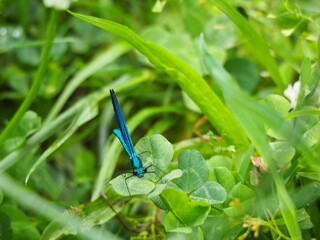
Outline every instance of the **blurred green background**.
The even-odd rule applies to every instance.
[[[247,226],[246,214],[217,222],[208,218],[205,224],[194,227],[192,232],[167,231],[161,211],[146,197],[124,197],[116,194],[107,182],[128,167],[128,158],[112,135],[112,129],[117,128],[108,94],[111,87],[116,91],[135,144],[142,137],[161,134],[174,146],[174,157],[169,169],[177,169],[177,156],[184,150],[197,149],[206,160],[216,156],[223,156],[235,181],[252,190],[260,198],[271,191],[277,203],[292,198],[292,207],[289,212],[295,215],[291,223],[283,209],[272,208],[264,202],[260,207],[273,210],[260,231],[259,239],[308,239],[320,237],[318,199],[320,192],[318,183],[320,179],[318,163],[319,155],[319,51],[318,47],[320,6],[319,1],[247,1],[185,0],[107,1],[56,1],[20,0],[16,1],[2,0],[0,4],[0,107],[1,111],[0,128],[0,190],[0,239],[103,239],[107,236],[122,239],[211,239],[217,235],[222,239],[252,239],[256,231]],[[127,27],[148,42],[139,41],[129,30],[115,27],[105,31],[95,26],[100,20],[76,18],[65,10],[69,4],[72,12],[108,20]],[[293,110],[304,117],[289,116],[298,137],[289,140],[288,127],[276,126],[281,121],[259,105],[249,106],[249,101],[266,106],[283,117]],[[277,160],[273,171],[268,162],[270,172],[264,173],[261,166],[250,162],[250,156],[266,156],[275,152]],[[206,53],[211,55],[229,74],[211,73],[203,54],[200,36],[204,38]],[[300,79],[300,91],[290,99],[283,91]],[[165,53],[147,42],[155,43],[186,63],[190,69]],[[210,228],[225,225],[237,225],[236,231],[226,229],[219,233]],[[212,206],[210,214],[221,217],[214,208],[224,209],[237,197],[222,205]],[[127,225],[118,220],[110,204],[114,204],[122,214]],[[225,76],[230,76],[241,90],[231,89]],[[260,147],[259,136],[271,145],[270,149]],[[304,195],[292,196],[306,190],[311,191],[307,200],[303,201]],[[108,192],[109,204],[99,195],[100,191]],[[81,234],[82,224],[93,227]],[[135,226],[139,233],[133,231],[126,225]],[[232,96],[239,96],[243,101],[233,100]],[[72,216],[80,217],[83,221],[79,223]],[[247,105],[248,112],[240,110]],[[257,122],[257,131],[251,124]],[[211,160],[212,167],[222,167],[215,164]],[[70,222],[75,221],[73,230]],[[280,222],[273,223],[273,217]],[[67,227],[60,227],[68,222]],[[232,158],[232,164],[227,163]]]

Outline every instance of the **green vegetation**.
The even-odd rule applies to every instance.
[[[239,1],[212,0],[98,1],[77,0],[69,6],[69,1],[4,1],[0,2],[0,49],[2,70],[0,74],[0,104],[1,108],[0,135],[0,240],[67,239],[240,239],[317,239],[320,235],[320,211],[319,207],[320,187],[320,73],[319,2],[315,0],[307,1]],[[137,152],[145,166],[156,165],[142,178],[132,177],[126,180],[121,171],[130,169],[129,160],[119,141],[111,133],[117,127],[109,95],[110,88],[115,89]]]

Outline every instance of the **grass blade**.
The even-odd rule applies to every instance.
[[[217,130],[221,133],[225,133],[225,137],[230,143],[240,147],[241,148],[248,146],[248,141],[243,131],[228,109],[199,74],[184,62],[164,49],[155,44],[146,41],[133,32],[132,30],[124,26],[108,20],[82,15],[69,11],[69,13],[82,20],[88,22],[109,32],[121,38],[129,43],[149,59],[151,63],[171,76],[198,106]]]
[[[295,131],[291,128],[277,114],[266,108],[249,96],[244,93],[233,81],[231,77],[213,57],[207,55],[203,42],[200,42],[205,65],[211,77],[217,81],[223,92],[226,101],[239,122],[246,131],[250,139],[257,150],[265,160],[271,173],[277,189],[277,194],[280,205],[279,207],[289,232],[293,239],[301,239],[301,234],[296,215],[296,208],[285,187],[284,183],[279,174],[277,168],[273,159],[272,159],[270,146],[267,141],[267,137],[263,126],[272,124],[272,127],[280,132],[283,131],[284,126],[290,129],[291,134],[287,134],[286,138],[292,138],[292,136]],[[300,151],[304,154],[308,154],[312,151],[307,148]],[[295,142],[296,147],[300,146],[304,141],[295,139],[300,143]],[[278,125],[273,125],[274,121],[278,123]],[[315,166],[319,169],[319,163]]]

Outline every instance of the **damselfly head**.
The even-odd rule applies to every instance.
[[[134,170],[134,175],[135,175],[140,178],[143,177],[144,177],[145,169],[146,168],[140,167],[142,168],[138,168]]]

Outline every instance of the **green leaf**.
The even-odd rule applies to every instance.
[[[311,128],[311,129],[304,133],[304,138],[309,145],[309,146],[313,146],[318,143],[319,143],[320,139],[320,123],[318,123],[318,124]]]
[[[320,181],[320,173],[312,172],[298,172],[298,176],[299,174],[302,178],[303,177],[313,180],[318,181]]]
[[[23,221],[28,222],[29,220],[28,216],[22,211],[21,210],[16,208],[15,206],[7,204],[4,204],[0,206],[0,210],[8,214],[10,217],[12,221]]]
[[[103,163],[100,169],[99,174],[96,181],[91,199],[94,200],[99,197],[99,193],[103,190],[106,181],[110,180],[114,173],[116,166],[118,157],[120,153],[123,148],[117,138],[113,140],[115,141],[107,143],[104,149],[103,159]],[[127,126],[130,132],[140,125],[143,121],[156,115],[160,115],[168,113],[176,113],[174,114],[180,113],[180,109],[174,106],[166,106],[164,107],[155,107],[145,108],[137,113],[127,122]],[[144,162],[144,157],[148,157],[148,151],[140,155],[143,161],[144,166],[148,167]],[[148,174],[144,176],[148,179],[154,176],[146,176],[152,174]],[[143,148],[140,153],[144,152]]]
[[[316,182],[312,182],[308,184],[303,186],[297,191],[295,191],[292,195],[293,200],[297,208],[301,208],[307,205],[310,205],[319,199],[320,195],[320,185]],[[320,174],[318,173],[309,173],[303,172],[305,173],[298,173],[298,175],[309,178],[316,181],[320,181]],[[310,174],[315,174],[317,175],[313,178],[314,177]]]
[[[103,199],[100,198],[88,204],[83,205],[82,211],[85,216],[85,223],[90,226],[99,225],[100,225],[107,222],[113,218],[116,214],[115,212],[119,213],[125,206],[126,205],[122,205],[116,204],[112,206],[113,208],[108,207],[107,202]]]
[[[165,172],[169,165],[172,159],[174,151],[172,146],[170,142],[166,138],[159,134],[157,134],[150,137],[145,137],[139,140],[135,147],[137,153],[139,154],[144,166],[147,167],[152,164],[157,167],[152,167],[147,170],[151,171],[155,171],[156,174],[146,174],[145,176],[147,179],[156,180]]]
[[[280,142],[274,142],[270,143],[270,146],[272,150],[272,156],[274,160],[275,160],[278,167],[281,168],[285,167],[286,165],[290,163],[295,154],[295,149],[287,142],[284,141]]]
[[[178,171],[171,173],[167,175],[160,181],[160,185],[156,188],[153,182],[159,179],[159,176],[163,175],[163,174],[169,165],[173,156],[173,146],[161,135],[157,134],[150,137],[147,137],[140,139],[135,148],[138,153],[140,152],[140,158],[146,168],[152,164],[156,166],[151,167],[147,170],[151,171],[155,171],[155,173],[145,174],[144,177],[139,179],[135,176],[131,177],[125,181],[125,176],[120,176],[110,181],[111,184],[116,192],[121,195],[126,196],[138,194],[149,194],[153,197],[161,193],[161,192],[165,187],[168,182],[173,179],[178,177],[181,173]],[[127,186],[128,186],[130,193],[128,191]]]
[[[171,171],[171,172],[163,177],[156,185],[155,189],[149,194],[148,193],[148,198],[153,198],[161,194],[162,191],[167,188],[167,186],[170,182],[172,180],[178,178],[182,176],[182,171],[179,169],[178,169]]]
[[[210,171],[211,168],[218,167],[224,167],[230,170],[232,169],[233,161],[233,160],[226,156],[219,155],[215,155],[208,160],[206,162]]]
[[[226,199],[227,194],[225,189],[218,183],[213,181],[208,181],[203,186],[199,188],[190,195],[191,200],[196,201],[201,201],[209,203],[210,205],[219,203],[223,203]]]
[[[162,12],[162,11],[165,6],[167,2],[167,0],[156,0],[156,2],[154,4],[152,8],[152,12],[158,13]]]
[[[168,208],[169,209],[178,217],[181,222],[183,222],[182,218],[184,206],[190,201],[187,195],[184,193],[174,189],[166,189],[162,192],[161,197],[161,199],[164,201]]]
[[[190,98],[196,103],[201,110],[220,133],[224,132],[225,139],[235,145],[241,147],[247,146],[248,142],[244,133],[226,107],[199,74],[184,62],[164,49],[153,43],[146,41],[133,32],[132,30],[126,27],[108,20],[82,15],[69,11],[69,13],[78,18],[106,30],[128,42],[140,52],[149,59],[149,61],[161,70],[165,71],[169,75],[179,84],[183,91],[187,93]]]
[[[205,238],[204,239],[204,234],[201,228],[199,227],[196,229],[198,230],[197,239],[200,240],[204,240]]]
[[[260,78],[259,71],[255,63],[248,59],[244,58],[232,58],[226,62],[224,66],[229,73],[233,76],[243,90],[249,92],[253,92],[256,88],[259,82]]]
[[[182,171],[183,169],[183,176],[176,180],[177,185],[185,191],[187,192],[191,192],[203,185],[206,181],[208,177],[208,168],[205,161],[200,152],[199,152],[195,150],[186,150],[181,153],[178,160],[179,162],[179,167]]]
[[[184,92],[182,92],[182,97],[184,105],[190,110],[197,113],[201,113],[201,110],[199,108],[189,96]]]
[[[305,102],[306,97],[310,94],[310,82],[312,78],[311,71],[311,62],[309,58],[305,58],[303,62],[302,63],[300,77],[300,81],[301,85],[300,86],[300,90],[297,102],[296,109],[301,109],[303,106]]]
[[[309,215],[305,209],[304,208],[298,209],[296,213],[300,229],[309,229],[313,227],[314,227],[313,223],[312,223]],[[282,218],[275,220],[275,224],[280,225],[278,226],[284,225],[284,221],[283,218]]]
[[[314,224],[312,222],[308,213],[304,208],[297,210],[297,217],[299,225],[301,229],[312,229],[310,228],[314,227]]]
[[[253,207],[252,207],[255,201],[255,195],[253,191],[250,188],[243,184],[239,182],[239,183],[235,185],[233,189],[231,191],[228,197],[234,200],[233,201],[233,202],[228,204],[231,207],[224,208],[224,211],[228,216],[233,217],[238,217],[243,216],[250,213],[254,210]]]
[[[47,227],[41,236],[40,240],[53,240],[58,239],[63,235],[75,235],[77,234],[77,230],[71,226],[72,224],[68,218],[69,215],[73,215],[74,214],[70,211],[66,211],[56,220],[52,221]],[[59,222],[61,221],[68,221],[69,223],[68,225],[62,226]]]
[[[272,109],[277,112],[280,116],[284,116],[288,114],[291,107],[290,103],[287,99],[282,96],[274,94],[269,94],[263,101],[263,103],[271,109]]]
[[[186,203],[184,206],[184,210],[183,214],[180,213],[182,217],[182,222],[183,222],[188,226],[199,226],[203,224],[208,215],[210,211],[210,205],[207,203],[200,201],[193,201]]]
[[[302,116],[316,116],[320,115],[320,111],[315,109],[306,109],[302,110],[296,111],[290,113],[285,116],[285,119],[289,119],[296,118]]]
[[[112,186],[115,191],[119,194],[125,196],[144,194],[144,195],[148,194],[155,188],[155,184],[151,181],[147,180],[145,177],[141,178],[139,178],[135,176],[129,178],[129,179],[125,180],[128,175],[120,175],[114,179],[109,182]],[[129,192],[128,190],[129,187]]]
[[[244,154],[243,155],[240,167],[239,168],[239,173],[242,184],[243,183],[245,182],[248,172],[250,161],[251,163],[251,157],[255,146],[251,145],[246,153]]]
[[[155,205],[159,208],[166,210],[168,209],[166,205],[163,201],[159,194],[153,197],[151,199]],[[176,183],[170,182],[166,185],[165,189],[168,189],[170,188],[173,189],[183,192],[184,191],[175,184]],[[160,189],[158,189],[157,190],[158,183],[155,189],[155,193],[157,193],[158,190],[161,190],[161,193],[164,189],[161,189],[162,187],[162,185],[160,185]],[[153,192],[151,192],[152,196],[153,196]],[[173,172],[177,170],[172,171]],[[180,169],[179,171],[181,171]],[[182,172],[181,173],[182,175]],[[160,181],[161,183],[161,180]]]
[[[166,231],[169,232],[175,232],[190,233],[192,232],[192,228],[190,227],[186,227],[186,225],[181,222],[171,211],[167,211],[165,217],[164,216],[164,221],[162,222],[164,226]]]
[[[288,100],[282,96],[274,94],[272,94],[268,96],[263,100],[263,104],[272,109],[276,112],[281,116],[286,116],[291,108],[291,106]],[[283,136],[276,130],[272,128],[269,128],[267,132],[268,135],[277,139],[283,139]]]
[[[255,197],[255,195],[253,191],[248,187],[247,186],[242,184],[243,183],[239,183],[235,185],[235,186],[230,193],[230,197],[234,199],[240,199],[238,200],[242,201]]]
[[[208,180],[215,181],[216,181],[226,190],[224,191],[230,192],[232,188],[233,188],[235,184],[235,180],[230,170],[224,167],[215,167],[209,170],[209,176]]]
[[[36,240],[40,239],[40,234],[36,227],[30,222],[25,222],[15,221],[17,222],[12,222],[12,227],[14,238],[12,239],[17,240],[23,239],[28,240]]]
[[[308,115],[303,115],[298,117],[295,121],[296,129],[297,127],[299,131],[304,134],[313,127],[317,125],[318,124],[320,119],[318,114],[306,114]],[[302,111],[308,111],[308,112],[316,109],[315,107],[311,106],[307,106],[303,107]]]
[[[206,238],[204,239],[216,239],[227,240],[236,239],[236,238],[240,233],[243,229],[242,223],[238,223],[231,218],[225,215],[221,215],[223,216],[212,216],[208,217],[202,227],[203,233],[204,233]]]
[[[243,217],[246,215],[251,215],[254,210],[252,206],[254,206],[255,202],[254,199],[248,199],[250,200],[241,201],[241,202],[234,205],[235,206],[224,208],[223,210],[226,215],[230,217],[236,218]]]
[[[307,94],[306,99],[306,100],[310,100],[314,95],[315,99],[317,99],[317,95],[316,91],[318,88],[320,80],[320,70],[319,60],[318,63],[315,65],[313,67],[311,79],[308,83],[305,93]],[[319,50],[320,49],[318,45],[318,52]]]
[[[186,224],[186,226],[199,226],[204,222],[208,215],[210,211],[210,205],[207,203],[198,201],[194,201],[190,202],[189,198],[185,193],[172,189],[166,189],[162,192],[161,197],[167,206],[182,223]]]

